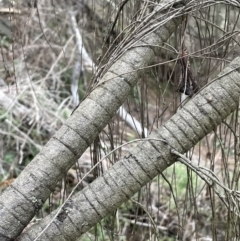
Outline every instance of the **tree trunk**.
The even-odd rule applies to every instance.
[[[126,50],[110,68],[108,72],[103,76],[100,83],[82,103],[74,113],[32,161],[22,172],[13,184],[2,193],[0,197],[0,240],[3,241],[11,240],[17,237],[38,211],[54,189],[56,185],[66,174],[68,170],[76,161],[93,141],[112,118],[129,94],[133,86],[137,83],[140,70],[147,66],[150,62],[154,55],[154,50],[158,51],[164,43],[177,28],[184,18],[183,13],[184,7],[180,4],[180,8],[174,11],[168,11],[176,1],[163,0],[151,14],[150,23],[146,20],[138,24],[143,28],[144,24],[148,24],[147,30],[139,40],[133,39],[132,45]],[[92,224],[85,225],[76,232],[79,234]],[[66,240],[56,236],[58,240]],[[141,181],[137,186],[140,188]],[[136,191],[135,187],[131,193]],[[101,217],[102,210],[99,211]],[[147,178],[150,180],[151,175]],[[53,238],[42,239],[48,240]],[[157,174],[155,169],[155,175]]]

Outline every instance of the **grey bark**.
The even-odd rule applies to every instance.
[[[221,74],[217,79],[213,81],[190,101],[163,126],[158,129],[155,133],[151,134],[149,138],[154,138],[159,140],[147,140],[138,144],[136,148],[130,150],[130,154],[119,161],[102,176],[81,191],[71,200],[67,202],[57,217],[38,240],[46,241],[47,240],[55,241],[62,240],[74,240],[99,222],[104,217],[110,214],[157,175],[163,171],[170,165],[176,161],[177,157],[170,153],[172,149],[181,153],[185,153],[206,135],[216,128],[230,113],[237,109],[239,103],[240,89],[240,58],[236,58]],[[49,224],[56,211],[44,219],[39,223],[28,230],[19,237],[19,241],[31,241],[35,239],[45,226]]]
[[[82,103],[74,113],[32,161],[22,172],[14,183],[1,194],[0,199],[0,241],[12,240],[17,237],[22,231],[52,192],[59,181],[65,176],[67,171],[83,153],[107,124],[122,104],[125,101],[133,86],[137,83],[140,72],[138,70],[148,65],[154,55],[154,49],[158,46],[162,46],[163,44],[176,29],[183,19],[183,17],[174,18],[174,14],[168,12],[173,18],[151,32],[145,34],[141,41],[137,42],[114,63],[103,77],[100,83]],[[165,0],[158,6],[158,9],[164,5],[171,7],[171,1]],[[162,16],[156,8],[156,18]],[[60,238],[56,235],[59,240],[68,240]]]

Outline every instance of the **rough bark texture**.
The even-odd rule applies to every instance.
[[[111,213],[141,188],[170,165],[176,161],[176,156],[171,154],[171,149],[174,149],[181,153],[184,153],[197,143],[207,134],[213,130],[232,112],[237,109],[239,103],[240,89],[240,58],[236,58],[221,74],[219,78],[215,80],[192,99],[176,114],[163,126],[149,137],[167,140],[168,144],[161,141],[157,141],[153,140],[139,143],[138,146],[131,151],[129,156],[125,157],[118,162],[101,177],[100,177],[76,195],[70,202],[66,203],[64,207],[58,216],[44,233],[38,240],[46,241],[49,240],[74,240],[99,222],[102,218]],[[28,230],[18,239],[21,241],[31,241],[35,239],[42,230],[51,221],[52,215],[45,218],[39,224],[34,226]]]
[[[46,145],[41,151],[22,172],[14,183],[1,194],[0,199],[0,241],[11,240],[18,236],[22,231],[52,192],[59,181],[65,176],[67,171],[83,153],[107,124],[122,104],[126,99],[132,88],[138,81],[139,69],[147,66],[154,55],[154,51],[152,46],[162,46],[182,21],[184,18],[177,18],[169,21],[152,32],[148,34],[122,56],[118,60],[109,70],[102,79],[102,83],[96,88],[92,92],[87,99],[85,99],[74,113],[66,122],[51,140]],[[161,4],[170,6],[169,1],[164,0]],[[58,240],[69,240],[59,237],[63,235],[55,235]],[[75,229],[78,234],[82,232],[80,227]],[[50,236],[49,238],[41,240],[51,240]],[[155,17],[160,16],[156,13]]]

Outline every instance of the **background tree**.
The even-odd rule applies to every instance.
[[[57,185],[62,196],[53,195],[38,215],[45,216],[45,211],[50,212],[59,198],[64,201],[71,187],[57,184],[67,171],[90,144],[94,142],[90,149],[93,164],[99,163],[98,169],[93,169],[87,183],[106,172],[104,177],[100,178],[64,205],[52,223],[49,216],[33,229],[28,230],[19,240],[31,240],[38,235],[44,224],[51,223],[40,239],[45,240],[74,240],[103,217],[109,214],[155,176],[176,160],[173,149],[183,153],[196,143],[199,150],[193,149],[190,156],[193,164],[185,163],[191,169],[183,170],[177,166],[168,173],[162,174],[163,179],[155,179],[134,198],[95,228],[95,235],[117,240],[124,234],[128,240],[152,239],[159,238],[159,233],[167,239],[171,235],[179,236],[184,240],[200,238],[211,236],[215,239],[223,237],[234,238],[237,233],[235,222],[237,211],[233,212],[238,205],[237,192],[234,197],[230,190],[237,189],[238,178],[237,161],[238,138],[236,134],[238,120],[237,113],[225,120],[223,126],[217,128],[218,124],[237,108],[239,92],[238,85],[237,58],[214,83],[205,88],[209,79],[214,79],[224,66],[226,56],[232,60],[231,48],[236,47],[235,29],[238,23],[238,15],[234,16],[235,1],[223,15],[226,20],[224,26],[215,15],[217,9],[220,13],[224,5],[208,2],[197,5],[193,2],[171,2],[165,1],[151,5],[147,3],[123,1],[107,3],[98,1],[93,5],[100,14],[99,6],[107,17],[106,10],[115,10],[109,22],[94,14],[92,6],[83,3],[67,10],[64,2],[50,6],[38,4],[33,5],[27,12],[32,14],[30,19],[34,19],[34,11],[37,16],[41,37],[34,37],[33,44],[38,40],[47,45],[46,49],[38,48],[39,54],[32,54],[29,45],[22,42],[18,43],[15,35],[10,43],[5,38],[1,47],[5,73],[5,82],[11,84],[15,79],[19,101],[12,111],[4,112],[2,116],[3,123],[2,134],[6,134],[5,128],[11,127],[14,132],[4,136],[9,139],[3,139],[3,160],[12,165],[1,168],[3,176],[13,177],[17,175],[18,168],[24,166],[28,161],[30,151],[34,157],[37,148],[41,149],[36,131],[41,129],[46,136],[53,135],[55,122],[47,120],[52,115],[55,119],[58,112],[62,115],[61,121],[72,112],[67,108],[72,102],[75,106],[78,101],[76,90],[78,79],[82,77],[82,86],[86,85],[89,71],[94,71],[94,76],[86,93],[86,98],[66,122],[29,165],[24,170],[15,182],[1,195],[1,239],[6,240],[16,237],[41,207],[43,203]],[[180,73],[177,62],[181,63],[181,56],[177,51],[187,46],[189,54],[186,59],[191,63],[191,70],[195,70],[198,82],[204,89],[164,126],[159,129],[176,111],[179,101],[177,92]],[[111,154],[106,161],[98,161],[108,152],[127,140],[135,138],[126,134],[139,130],[137,123],[133,131],[124,126],[119,116],[123,117],[124,107],[140,121],[141,131],[140,135],[143,139],[149,131],[158,130],[151,140],[142,142],[126,157],[108,172],[105,170],[130,150],[121,148]],[[90,19],[98,20],[106,29],[98,58],[88,50],[93,49],[97,52],[96,42],[88,41],[90,46],[84,48],[84,26],[91,34],[91,27],[84,22],[84,12]],[[216,222],[218,215],[225,215],[231,221],[229,227],[223,222],[224,229],[219,229],[214,221],[208,223],[213,226],[210,232],[206,223],[201,223],[202,218],[211,216],[201,212],[201,202],[207,202],[211,199],[211,205],[203,205],[204,209],[212,207],[212,217]],[[214,185],[206,179],[204,184],[191,171],[199,172],[200,168],[192,166],[196,162],[216,172],[222,166],[217,163],[219,156],[224,164],[222,175],[212,177]],[[67,12],[74,34],[78,53],[74,62],[72,56],[68,50],[74,38],[65,36],[66,32],[60,15]],[[79,160],[74,168],[76,174],[70,169],[74,182],[78,182],[83,172],[83,161]],[[109,121],[124,101],[138,80],[140,84],[133,91],[131,96],[110,124]],[[119,180],[109,190],[106,182],[102,183],[112,173],[117,176],[112,180]],[[72,100],[66,94],[68,78],[74,80],[71,84]],[[209,133],[214,128],[214,137],[197,143],[204,135]],[[14,63],[10,58],[19,59],[22,50],[25,65]],[[18,33],[29,41],[36,33],[23,33],[19,29]],[[21,10],[10,8],[8,13],[16,19]],[[222,207],[220,200],[227,206],[224,212],[218,212],[215,208],[216,204]],[[14,143],[18,148],[15,157],[7,143]],[[88,206],[91,216],[83,209],[84,205],[79,205],[79,200]],[[42,5],[51,13],[42,19],[43,12]],[[31,81],[31,85],[25,85],[24,72]],[[117,196],[110,196],[108,205],[105,190],[110,195],[112,190]],[[176,175],[185,176],[182,187]],[[215,186],[219,183],[225,192],[218,191]],[[136,232],[138,226],[147,227],[140,232]],[[168,44],[165,42],[178,27]],[[3,88],[2,96],[6,95],[7,88]],[[80,30],[76,27],[78,22],[82,24]],[[73,10],[79,7],[78,16]],[[67,77],[67,72],[72,73],[72,78]],[[20,120],[16,113],[23,113]],[[54,42],[60,41],[59,49]],[[43,77],[40,82],[36,73]],[[92,31],[97,36],[96,26]],[[54,101],[57,107],[59,111],[55,112]],[[47,138],[39,141],[43,145]],[[29,67],[33,60],[38,62]],[[33,91],[26,94],[28,87]],[[99,26],[99,36],[103,32]],[[108,122],[108,127],[101,131]],[[28,105],[24,104],[28,97]],[[8,91],[13,91],[12,85]],[[78,189],[83,187],[81,182]]]

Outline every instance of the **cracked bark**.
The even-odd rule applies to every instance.
[[[89,97],[83,101],[79,107],[41,151],[22,172],[13,184],[2,193],[0,197],[0,241],[12,240],[18,236],[29,222],[43,203],[54,189],[57,183],[66,175],[67,171],[83,153],[86,149],[94,140],[99,133],[107,124],[128,96],[132,87],[138,82],[139,69],[148,65],[154,55],[154,49],[159,49],[155,46],[162,46],[182,21],[184,17],[174,18],[145,36],[129,50],[124,53],[117,62],[112,65],[109,70],[103,77],[99,86],[93,90]],[[70,240],[63,237],[70,234],[61,234],[61,228],[55,226],[59,229],[50,228],[54,237],[58,240]],[[169,0],[164,0],[159,6],[167,4],[171,7]],[[90,224],[82,225],[81,232],[87,228]],[[51,236],[46,235],[45,240],[53,240]],[[81,203],[88,203],[83,195]],[[88,197],[90,191],[86,191],[85,195]],[[134,179],[130,182],[135,185]],[[117,203],[112,206],[117,208]],[[105,213],[101,209],[99,213]],[[75,222],[76,215],[72,219]],[[79,229],[77,229],[76,233],[80,233]],[[156,14],[156,19],[159,15],[160,14]],[[111,179],[109,182],[114,183]],[[131,193],[135,192],[134,188]]]
[[[207,134],[213,130],[232,112],[238,108],[240,92],[240,58],[236,58],[215,80],[194,97],[176,114],[163,126],[158,129],[155,133],[151,134],[149,138],[155,138],[167,140],[168,144],[162,141],[152,140],[139,143],[136,148],[130,150],[129,156],[123,158],[119,161],[102,176],[74,196],[70,203],[61,211],[61,217],[54,220],[50,226],[38,240],[74,240],[99,222],[104,217],[111,213],[125,201],[126,201],[142,187],[176,161],[177,157],[171,154],[171,149],[174,149],[181,153],[184,153],[197,143]],[[32,241],[51,220],[56,211],[44,219],[38,224],[32,227],[19,237],[19,241]]]

